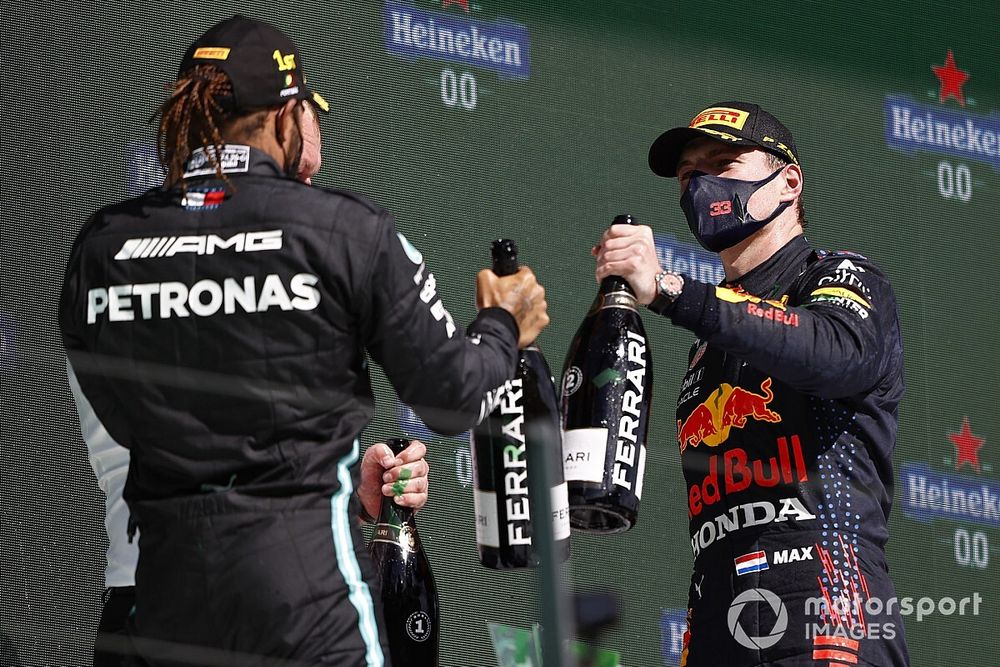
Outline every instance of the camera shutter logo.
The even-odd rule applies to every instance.
[[[734,599],[729,609],[727,618],[729,630],[733,637],[740,645],[753,650],[762,650],[774,646],[782,637],[787,629],[788,621],[787,609],[777,595],[767,589],[753,588],[745,591]],[[769,634],[762,636],[749,637],[738,621],[745,606],[752,603],[757,604],[767,603],[777,618]]]

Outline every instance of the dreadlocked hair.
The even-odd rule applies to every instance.
[[[173,83],[171,96],[162,104],[151,120],[159,116],[157,146],[161,162],[166,167],[166,183],[168,187],[179,183],[182,191],[187,192],[183,177],[185,162],[193,149],[203,146],[213,146],[215,151],[207,151],[207,156],[217,175],[228,185],[232,185],[224,173],[219,159],[225,143],[220,128],[225,128],[233,118],[234,114],[222,105],[226,98],[232,98],[233,90],[228,76],[220,69],[212,65],[199,65],[187,71]]]

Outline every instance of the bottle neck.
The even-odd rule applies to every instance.
[[[422,549],[418,534],[413,509],[396,505],[391,498],[383,498],[379,518],[372,536],[372,543],[383,543],[399,549],[403,558],[407,558],[412,554],[419,553]]]
[[[633,290],[626,280],[618,276],[608,276],[602,280],[599,290],[588,312],[588,317],[606,308],[622,308],[636,312],[638,304]]]
[[[607,276],[601,281],[599,291],[600,294],[608,294],[614,292],[626,292],[634,296],[634,292],[629,284],[624,278],[617,276]]]
[[[399,526],[413,522],[414,518],[414,509],[398,505],[394,502],[393,498],[387,497],[383,497],[381,503],[378,523]]]
[[[381,499],[379,518],[378,523],[400,526],[412,520],[413,515],[413,509],[408,507],[397,505],[394,501],[394,497],[387,497],[383,495]],[[386,444],[394,456],[398,457],[411,443],[407,438],[387,438]]]

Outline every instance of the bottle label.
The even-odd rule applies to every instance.
[[[605,472],[605,460],[607,452],[608,428],[585,428],[568,430],[564,434],[563,440],[564,474],[566,482],[581,481],[603,484]]]
[[[581,369],[576,366],[571,366],[566,372],[563,378],[562,387],[562,397],[565,399],[574,394],[582,384],[583,376]]]
[[[635,494],[637,499],[641,499],[646,461],[646,449],[645,445],[640,445],[639,452],[639,460],[636,478]]]
[[[550,500],[553,523],[553,538],[556,542],[570,537],[570,519],[568,496],[568,487],[565,482],[551,488]]]
[[[407,524],[400,526],[387,523],[380,523],[376,525],[372,538],[372,542],[380,542],[395,545],[407,551],[416,551],[418,546],[413,532]]]
[[[407,634],[414,642],[422,642],[431,637],[433,628],[432,622],[430,616],[421,609],[410,614],[406,621],[406,628]]]
[[[593,312],[603,309],[610,308],[622,308],[637,312],[637,301],[635,296],[628,292],[620,291],[606,294],[600,294],[594,305]]]
[[[474,502],[476,517],[476,539],[478,544],[496,548],[500,547],[499,538],[498,518],[496,504],[496,493],[492,491],[486,491],[474,489]]]
[[[625,374],[624,390],[622,394],[617,428],[615,432],[614,460],[611,472],[611,480],[614,485],[635,493],[638,473],[636,450],[644,446],[649,397],[646,396],[648,355],[645,336],[639,333],[626,329],[626,337],[622,342],[622,349],[627,351],[626,356],[628,363]]]

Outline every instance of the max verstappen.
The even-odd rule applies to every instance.
[[[727,279],[717,286],[660,268],[650,227],[611,226],[595,249],[598,281],[608,275],[624,276],[647,308],[696,334],[677,405],[677,434],[685,480],[694,568],[689,595],[688,624],[680,665],[699,667],[908,665],[904,631],[884,556],[893,477],[892,458],[898,422],[897,407],[903,393],[903,354],[895,298],[884,272],[861,254],[814,250],[804,236],[803,175],[792,134],[776,118],[755,104],[725,101],[699,112],[687,126],[667,130],[650,146],[649,165],[657,175],[679,179],[682,212],[701,246],[720,255]]]

